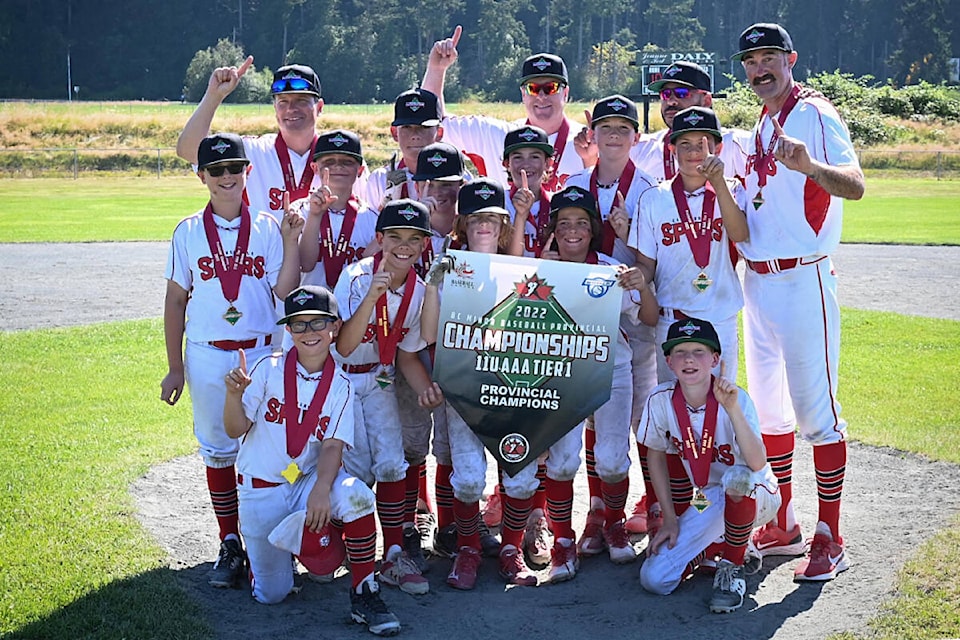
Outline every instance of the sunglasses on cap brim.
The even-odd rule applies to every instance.
[[[239,175],[244,171],[247,165],[240,163],[233,164],[224,164],[206,167],[205,169],[211,177],[221,177],[226,172],[232,175]]]
[[[316,91],[308,80],[301,78],[288,78],[275,81],[271,86],[271,93],[294,92],[314,92]]]
[[[559,81],[551,81],[541,83],[527,82],[522,85],[523,92],[527,95],[532,96],[539,94],[548,95],[553,95],[559,92],[565,85]]]

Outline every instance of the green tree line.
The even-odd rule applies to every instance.
[[[214,57],[224,51],[223,40],[242,54],[252,54],[261,76],[291,60],[312,65],[322,77],[327,102],[387,101],[419,80],[430,45],[461,23],[464,27],[460,60],[448,78],[449,98],[518,99],[516,80],[520,61],[532,52],[551,51],[562,55],[569,65],[574,99],[589,99],[614,90],[629,93],[639,90],[639,69],[633,63],[641,50],[700,50],[718,53],[718,72],[743,76],[737,65],[727,66],[741,30],[756,21],[778,21],[789,29],[800,54],[798,77],[837,70],[899,85],[947,81],[949,57],[960,56],[960,34],[955,27],[960,15],[960,0],[607,0],[599,3],[573,0],[296,0],[212,0],[202,3],[179,0],[2,0],[0,14],[0,98],[65,99],[74,86],[80,99],[179,99],[185,86],[188,100],[198,99],[188,70],[197,55]],[[233,99],[256,100],[263,98],[262,77],[251,77],[250,87]]]

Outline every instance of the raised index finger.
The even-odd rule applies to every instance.
[[[772,116],[768,116],[772,122],[774,130],[777,135],[781,137],[785,136],[784,131],[777,118]]]
[[[457,25],[454,30],[451,39],[455,48],[457,46],[459,41],[462,34],[462,25]]]
[[[244,61],[238,69],[237,74],[238,78],[243,76],[252,65],[254,58],[251,54]]]
[[[525,169],[521,169],[522,184],[522,188],[527,190],[529,189],[528,184],[528,179],[527,174]]]
[[[724,379],[725,375],[725,360],[721,359],[720,364],[719,373],[719,377]]]
[[[700,142],[702,152],[705,156],[710,154],[708,141],[706,136],[702,136]]]
[[[239,357],[239,365],[241,370],[245,375],[247,372],[247,363],[244,349],[238,349]]]
[[[586,126],[589,128],[592,128],[592,114],[590,110],[584,109],[584,114],[586,122]]]
[[[623,194],[618,190],[616,193],[617,201],[618,205],[616,205],[620,208],[625,208],[625,202]]]

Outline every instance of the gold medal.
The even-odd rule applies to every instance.
[[[389,385],[393,383],[393,378],[388,372],[386,368],[381,368],[377,375],[375,379],[379,386],[383,389],[387,388]]]
[[[713,280],[709,278],[705,272],[701,271],[699,275],[692,281],[693,286],[700,292],[705,291],[709,286],[713,284]]]
[[[281,474],[288,482],[288,483],[292,484],[303,474],[295,461],[291,460],[290,464],[288,466]]]
[[[702,512],[710,506],[711,502],[705,495],[701,489],[698,486],[691,501],[691,504],[698,512]]]
[[[229,323],[232,325],[236,324],[242,316],[243,314],[238,310],[231,303],[231,305],[222,317]]]
[[[755,210],[760,208],[764,202],[762,195],[762,189],[760,189],[755,197],[753,198],[752,202]]]

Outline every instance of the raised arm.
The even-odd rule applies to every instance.
[[[192,164],[197,164],[197,153],[201,140],[209,134],[213,118],[217,109],[222,102],[238,86],[240,79],[252,65],[254,56],[248,56],[239,68],[235,66],[218,68],[214,70],[208,82],[208,87],[196,109],[187,122],[177,141],[177,155]]]
[[[458,24],[450,38],[439,40],[434,44],[429,54],[427,66],[421,85],[423,89],[430,91],[438,96],[441,114],[445,113],[444,90],[445,76],[447,69],[455,63],[458,57],[457,47],[462,33],[462,27]]]

